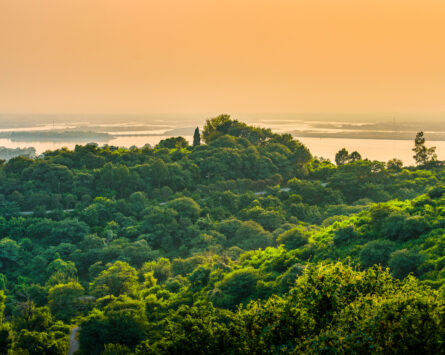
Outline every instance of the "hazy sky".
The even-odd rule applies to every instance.
[[[445,0],[134,0],[0,0],[0,113],[221,113],[352,112],[445,112]]]

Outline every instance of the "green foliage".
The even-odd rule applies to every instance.
[[[403,166],[403,162],[399,159],[394,158],[394,159],[389,160],[387,163],[387,169],[390,171],[395,172],[399,172],[402,170]]]
[[[437,160],[437,154],[435,153],[436,147],[432,147],[428,148],[425,146],[425,142],[424,133],[421,131],[416,134],[415,141],[415,147],[412,149],[415,154],[413,157],[416,162],[416,164],[425,167],[429,165],[435,164]]]
[[[127,346],[119,344],[107,344],[106,346],[105,344],[104,350],[102,353],[102,355],[126,355],[131,354],[131,352],[129,348]]]
[[[267,301],[254,301],[233,313],[220,311],[206,304],[193,307],[183,306],[169,316],[162,337],[153,343],[145,342],[137,347],[136,354],[218,353],[222,354],[247,353],[259,354],[266,353],[322,353],[328,352],[357,353],[379,353],[392,352],[415,353],[420,350],[429,353],[440,353],[443,343],[443,321],[444,303],[437,293],[420,285],[412,278],[401,283],[393,280],[388,271],[377,267],[360,272],[339,263],[307,268],[287,296],[271,296]]]
[[[210,270],[204,266],[199,266],[190,274],[189,279],[191,283],[194,287],[199,287],[206,286],[209,280],[210,274]]]
[[[216,284],[210,296],[211,301],[218,307],[233,309],[241,303],[245,303],[254,297],[257,283],[259,276],[257,271],[247,267],[246,269],[236,270],[226,275],[223,280]]]
[[[108,295],[118,296],[122,294],[134,292],[137,285],[137,274],[136,270],[126,263],[117,260],[116,262],[98,275],[93,281],[90,286],[92,294],[98,297],[102,297]]]
[[[0,290],[0,324],[3,320],[5,307],[5,303],[6,297],[3,290]]]
[[[230,347],[231,336],[227,327],[221,320],[224,320],[225,314],[216,310],[210,305],[200,305],[196,307],[181,306],[175,314],[173,319],[169,320],[168,327],[169,331],[163,340],[152,345],[145,343],[141,344],[138,348],[136,354],[225,354]]]
[[[355,151],[350,154],[349,153],[345,148],[343,148],[338,152],[336,153],[335,157],[335,161],[337,165],[343,165],[348,163],[352,163],[354,162],[362,159],[361,155],[356,151]]]
[[[405,167],[396,158],[387,163],[365,160],[356,152],[339,151],[336,165],[325,159],[313,158],[307,148],[290,135],[250,126],[222,115],[206,122],[201,145],[198,128],[192,148],[182,137],[167,138],[153,148],[120,148],[90,144],[46,153],[37,159],[15,158],[0,166],[0,353],[25,354],[66,354],[70,328],[80,326],[80,354],[153,354],[374,353],[440,353],[443,346],[445,278],[444,167],[434,160],[420,136],[417,147],[424,160],[416,167]]]
[[[193,147],[199,146],[201,143],[201,139],[200,132],[198,127],[197,126],[194,132],[193,139]]]
[[[104,349],[109,351],[110,347],[106,348],[104,344],[118,344],[132,349],[146,337],[146,327],[145,308],[143,303],[139,301],[133,300],[125,296],[112,299],[104,309],[104,312],[97,310],[92,311],[85,321],[82,322],[79,340],[81,353],[90,354],[101,354]]]
[[[23,328],[18,335],[15,344],[16,349],[20,351],[27,351],[29,355],[39,355],[43,354],[54,355],[62,355],[66,354],[67,349],[67,345],[65,339],[58,339],[51,333],[33,331],[29,331]]]
[[[394,249],[394,243],[388,240],[379,239],[379,240],[370,241],[364,245],[360,252],[360,262],[363,267],[370,267],[376,265],[387,266],[391,254]]]
[[[428,194],[430,198],[441,198],[445,193],[445,187],[441,185],[439,185],[432,188],[428,191]]]
[[[392,253],[389,261],[389,265],[395,277],[402,279],[412,273],[412,274],[416,275],[420,264],[424,261],[424,257],[421,255],[406,249],[402,249]]]
[[[181,218],[189,218],[193,221],[196,221],[200,214],[201,210],[200,206],[192,199],[186,197],[182,197],[169,201],[168,206],[169,207],[178,212]]]
[[[443,302],[438,299],[437,294],[432,294],[418,286],[412,279],[405,284],[396,288],[395,292],[387,292],[382,295],[374,294],[369,294],[349,304],[336,316],[334,327],[322,331],[315,338],[305,340],[297,349],[316,353],[329,351],[366,354],[377,353],[418,353],[441,353],[443,334]]]
[[[13,342],[13,331],[11,325],[7,323],[0,323],[0,354],[8,354],[8,351],[12,348]]]
[[[280,244],[284,244],[287,249],[295,249],[300,247],[308,243],[308,233],[305,231],[300,227],[296,227],[282,233],[277,237],[277,243]]]
[[[144,272],[153,272],[153,275],[155,279],[161,282],[163,282],[167,280],[171,275],[171,263],[169,259],[165,258],[160,258],[156,261],[145,263],[142,269],[143,271]]]
[[[420,216],[410,216],[405,214],[394,212],[389,215],[385,220],[382,227],[383,234],[387,236],[389,239],[396,240],[406,241],[419,236],[430,228],[429,224],[426,219]]]
[[[343,149],[336,153],[335,160],[336,164],[338,165],[342,165],[346,163],[348,159],[349,154],[347,150],[344,147]]]
[[[253,221],[247,221],[241,223],[230,242],[239,247],[245,250],[264,248],[268,246],[272,245],[273,241],[271,234],[266,231],[257,223]]]
[[[21,262],[20,254],[21,252],[20,247],[17,242],[8,238],[4,238],[0,240],[0,267],[7,269],[8,267],[12,267],[17,264]]]
[[[85,289],[78,283],[70,282],[66,284],[60,284],[56,285],[49,290],[48,297],[48,303],[52,313],[55,317],[62,320],[67,322],[78,313],[79,309],[81,305],[81,301],[80,297],[83,296]]]
[[[170,137],[159,142],[158,147],[163,148],[173,149],[176,148],[185,148],[188,146],[188,142],[182,137]]]
[[[337,245],[339,245],[352,242],[360,236],[356,230],[354,225],[347,225],[347,226],[340,228],[336,230],[333,238],[333,242]]]

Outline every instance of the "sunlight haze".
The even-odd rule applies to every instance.
[[[146,113],[217,114],[221,112],[234,113],[349,112],[430,113],[445,112],[445,2],[437,0],[378,0],[368,1],[290,0],[158,1],[136,0],[0,0],[0,113]]]

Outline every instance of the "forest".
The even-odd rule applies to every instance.
[[[89,144],[47,152],[37,158],[18,156],[0,164],[0,354],[66,354],[75,342],[78,354],[90,355],[193,354],[445,354],[445,169],[420,131],[412,142],[416,166],[406,166],[396,157],[388,162],[370,161],[356,152],[338,151],[335,162],[312,156],[309,150],[292,136],[246,125],[223,114],[207,121],[201,133],[197,128],[191,145],[182,137],[167,138],[154,147],[126,148]]]

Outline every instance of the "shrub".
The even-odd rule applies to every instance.
[[[403,279],[411,273],[416,274],[419,266],[424,260],[424,256],[413,252],[406,249],[402,249],[392,253],[389,262],[389,266],[392,271],[392,274],[399,279]]]
[[[284,244],[287,249],[296,249],[308,243],[308,236],[306,232],[300,227],[296,227],[282,233],[277,237],[277,243],[280,244]]]
[[[387,266],[388,261],[391,253],[394,249],[394,243],[388,240],[381,240],[377,240],[371,241],[364,245],[360,253],[360,262],[362,266],[367,267],[375,265]]]
[[[359,236],[358,232],[356,230],[354,225],[348,225],[348,226],[340,228],[339,229],[335,231],[333,239],[335,245],[339,245],[347,243],[354,240],[355,239]]]

